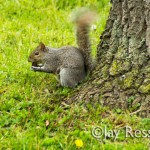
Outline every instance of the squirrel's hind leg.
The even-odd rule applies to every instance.
[[[85,72],[83,67],[83,69],[81,68],[61,68],[60,71],[59,76],[60,74],[60,80],[61,86],[68,87],[74,88],[72,87],[74,87],[85,78]]]

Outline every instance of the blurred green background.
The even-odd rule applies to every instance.
[[[99,38],[105,27],[106,21],[108,17],[110,6],[109,0],[56,0],[7,0],[0,0],[0,65],[0,145],[0,149],[32,150],[59,149],[78,149],[78,145],[75,145],[75,141],[79,139],[83,141],[83,147],[80,149],[91,149],[95,150],[102,149],[147,149],[148,143],[148,138],[141,142],[141,139],[134,138],[130,138],[127,140],[122,134],[115,143],[112,138],[102,140],[94,138],[91,133],[92,127],[97,126],[102,126],[107,125],[109,129],[113,129],[121,122],[123,125],[128,124],[134,128],[148,129],[148,119],[142,119],[135,116],[126,115],[124,116],[115,112],[110,113],[107,117],[104,117],[107,110],[107,108],[103,108],[95,103],[94,106],[89,104],[88,109],[85,108],[83,103],[68,105],[62,105],[62,99],[71,94],[74,90],[72,89],[57,87],[58,83],[54,75],[30,71],[31,64],[27,61],[29,54],[41,41],[47,45],[53,47],[59,47],[67,45],[72,45],[76,46],[75,28],[70,19],[70,15],[75,8],[86,7],[93,9],[97,12],[96,30],[91,31],[92,50],[96,55],[96,48],[100,40]]]

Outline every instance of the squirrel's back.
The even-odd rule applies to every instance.
[[[84,58],[80,50],[77,48],[73,46],[65,46],[58,49],[59,52],[60,50],[60,54],[59,56],[64,67],[77,68],[75,67],[80,68],[84,68]]]

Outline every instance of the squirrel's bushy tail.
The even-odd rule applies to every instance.
[[[93,69],[95,65],[95,63],[93,59],[92,60],[91,51],[91,45],[89,37],[89,32],[91,23],[95,20],[95,17],[96,13],[91,11],[84,8],[81,9],[76,12],[78,13],[75,13],[73,20],[76,25],[77,31],[76,30],[77,38],[77,43],[79,47],[79,48],[82,52],[84,57],[86,70],[89,74]]]

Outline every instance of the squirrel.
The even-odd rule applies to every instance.
[[[73,46],[66,46],[59,48],[53,48],[46,46],[41,42],[37,48],[32,52],[31,53],[28,59],[28,61],[32,63],[31,70],[36,71],[42,72],[53,73],[57,75],[60,81],[61,86],[73,88],[74,87],[83,80],[84,80],[87,75],[87,74],[91,73],[95,66],[94,60],[92,58],[91,54],[91,50],[89,36],[89,32],[90,26],[94,18],[94,13],[88,10],[84,11],[78,12],[78,16],[77,14],[74,19],[74,23],[76,24],[76,33],[78,48]]]

